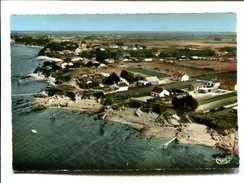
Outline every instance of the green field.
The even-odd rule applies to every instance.
[[[128,70],[128,71],[133,72],[139,73],[149,76],[155,76],[159,78],[163,78],[168,76],[165,74],[154,71],[149,70],[141,68],[131,68],[129,69]]]
[[[232,93],[228,93],[226,94],[220,95],[213,97],[205,99],[200,100],[198,101],[199,105],[202,105],[213,102],[224,99],[232,97],[237,96],[237,92],[230,92]]]
[[[215,78],[219,80],[237,80],[237,72],[227,72],[223,73],[218,73],[210,74],[205,76],[201,76],[197,78],[210,80],[214,78]]]
[[[150,94],[150,91],[156,86],[145,86],[143,87],[139,87],[129,88],[129,90],[128,91],[124,91],[115,93],[107,94],[107,98],[108,97],[112,99],[114,103],[117,103],[122,102],[128,99],[136,97],[140,97],[145,96]],[[181,89],[186,87],[188,85],[192,83],[194,83],[194,81],[190,81],[186,82],[178,82],[167,84],[160,85],[157,87],[161,87],[167,89],[165,90],[170,90],[173,88]]]
[[[135,97],[139,97],[149,95],[150,91],[155,86],[147,86],[143,87],[129,88],[129,90],[127,91],[118,92],[109,94],[107,94],[107,97],[111,98],[115,104],[116,103],[123,102],[128,99]]]
[[[195,83],[195,81],[187,81],[183,82],[176,82],[168,84],[164,84],[160,86],[166,89],[166,90],[170,90],[174,88],[177,89],[182,89],[186,88],[189,84]]]

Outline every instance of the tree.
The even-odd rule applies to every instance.
[[[109,106],[113,104],[113,100],[109,97],[105,99],[104,104],[105,106]]]
[[[129,82],[133,82],[134,80],[134,74],[126,71],[127,70],[122,70],[120,76],[125,79]]]
[[[111,85],[120,81],[120,79],[117,74],[113,72],[113,73],[109,75],[109,76],[105,81],[106,84]]]
[[[198,105],[198,103],[196,99],[189,95],[188,95],[182,99],[184,99],[184,108],[189,109],[187,110],[195,111],[197,109]]]
[[[189,95],[185,96],[181,98],[173,97],[172,100],[172,104],[177,108],[178,108],[191,111],[195,111],[198,106],[198,103],[196,99]]]
[[[108,59],[110,56],[110,52],[106,51],[101,51],[100,49],[96,49],[96,54],[95,52],[96,56],[96,60],[100,62],[106,60],[104,59]]]
[[[119,42],[115,44],[118,46],[124,46],[124,43],[123,42]]]

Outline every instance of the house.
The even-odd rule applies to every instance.
[[[125,83],[129,86],[129,82],[125,79],[121,77],[120,78],[120,82]]]
[[[114,91],[118,92],[119,91],[127,91],[129,86],[130,85],[125,84],[127,83],[119,82],[117,85],[116,83],[112,85],[111,86],[110,88]]]
[[[207,84],[207,88],[218,89],[220,86],[221,82],[217,80],[211,80],[213,81],[208,81]]]
[[[84,59],[80,57],[74,57],[70,60],[73,62],[83,61]]]
[[[202,82],[195,82],[197,83],[193,83],[189,85],[188,86],[188,90],[191,91],[199,91],[197,90],[201,88],[206,84]]]
[[[237,84],[236,80],[225,80],[221,82],[221,89],[232,90],[237,91]]]
[[[110,48],[114,49],[118,49],[120,47],[117,45],[111,45]]]
[[[98,68],[106,68],[107,66],[106,65],[102,63],[102,64],[99,65]]]
[[[211,80],[213,81],[208,81],[207,84],[202,87],[198,89],[198,92],[203,93],[211,92],[216,90],[219,89],[221,82],[217,80]]]
[[[60,62],[60,66],[62,69],[67,68],[65,67],[69,64],[66,62]]]
[[[74,52],[75,55],[79,55],[82,51],[80,48],[76,48]]]
[[[154,97],[163,97],[171,95],[169,94],[171,93],[163,88],[158,87],[154,87],[150,92],[151,96]]]
[[[180,72],[176,72],[178,73],[175,73],[172,79],[176,81],[188,81],[189,80],[189,76],[186,74]]]
[[[150,62],[151,60],[152,62],[152,58],[145,58],[144,61]]]
[[[143,86],[148,85],[158,85],[159,84],[159,80],[156,76],[152,76],[150,77],[146,77],[145,79],[141,80],[138,81],[138,85],[145,85]]]

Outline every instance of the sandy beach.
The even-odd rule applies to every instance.
[[[140,110],[138,114],[138,108],[129,108],[124,106],[115,110],[111,108],[108,109],[102,113],[101,113],[105,120],[109,120],[120,123],[125,124],[130,126],[136,130],[140,131],[148,137],[172,138],[177,137],[178,142],[182,144],[196,144],[208,146],[213,147],[219,147],[228,151],[238,154],[238,133],[234,130],[235,131],[230,131],[224,135],[219,134],[215,131],[211,129],[211,131],[207,125],[192,123],[185,120],[176,115],[170,116],[159,115],[153,112],[143,112]],[[104,106],[94,97],[83,99],[79,96],[76,96],[76,100],[72,101],[69,97],[56,95],[52,96],[46,96],[38,97],[31,102],[36,106],[40,108],[55,107],[61,107],[70,108],[90,113],[99,113],[103,110]]]

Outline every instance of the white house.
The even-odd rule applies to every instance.
[[[124,83],[128,85],[129,87],[129,82],[125,79],[121,77],[120,78],[120,83]]]
[[[78,48],[76,48],[74,52],[75,55],[79,55],[82,51],[82,49]]]
[[[85,60],[83,58],[79,57],[74,57],[70,60],[73,62]]]
[[[144,61],[150,62],[151,60],[152,62],[152,58],[145,58]]]
[[[69,66],[73,66],[73,63],[72,62],[66,63],[68,62],[62,62],[60,65],[62,69],[66,68],[67,64]]]
[[[218,89],[219,89],[221,82],[216,80],[211,80],[213,81],[208,81],[207,84],[200,88],[199,89],[198,91],[200,92],[204,92],[205,93],[214,91]]]
[[[171,95],[169,94],[171,93],[163,88],[158,87],[154,87],[150,92],[151,96],[154,97],[163,97]]]
[[[116,84],[111,85],[111,89],[114,91],[118,92],[119,91],[127,91],[129,86],[130,85],[125,84],[127,83],[119,82],[118,84],[114,83]]]
[[[210,81],[208,81],[207,84],[207,88],[218,89],[220,86],[220,81],[214,80]]]
[[[138,85],[148,85],[149,84],[154,85],[158,85],[159,84],[159,80],[156,76],[152,76],[150,77],[146,77],[145,79],[141,80],[138,81]]]
[[[102,63],[102,64],[99,65],[98,68],[106,68],[107,66],[106,65]]]
[[[63,70],[68,64],[67,62],[62,62],[60,65]]]
[[[188,81],[189,80],[189,76],[186,74],[179,72],[178,72],[174,74],[173,79],[173,80],[178,81]]]

